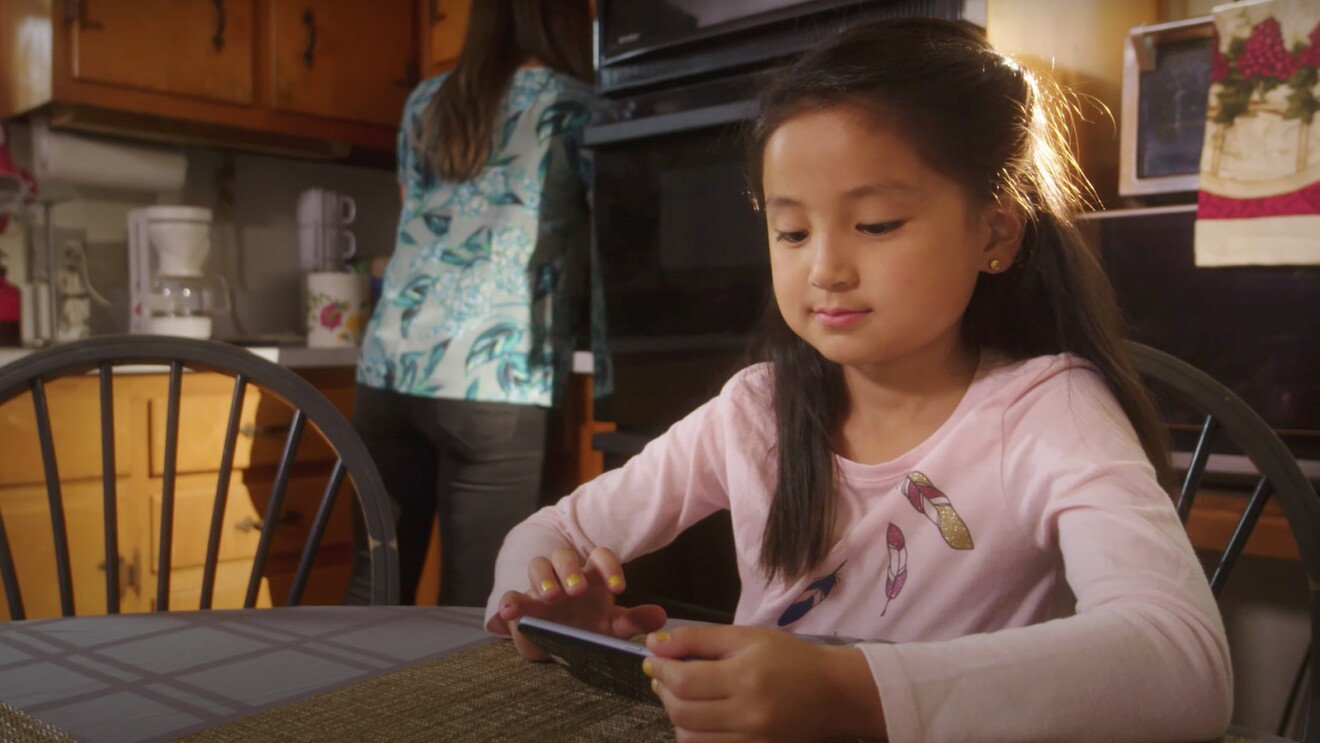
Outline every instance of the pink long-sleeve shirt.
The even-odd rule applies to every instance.
[[[981,366],[954,414],[927,440],[893,461],[869,466],[836,457],[839,471],[838,540],[818,570],[799,579],[767,581],[757,562],[775,479],[774,428],[769,367],[753,366],[734,376],[718,396],[684,418],[623,467],[596,479],[511,530],[500,553],[487,620],[505,590],[527,590],[526,566],[531,558],[568,544],[584,557],[597,546],[611,547],[624,562],[668,544],[679,532],[718,509],[730,510],[742,588],[735,623],[887,641],[860,645],[874,676],[891,740],[1187,740],[1215,738],[1229,722],[1232,678],[1223,624],[1192,548],[1127,418],[1092,366],[1067,354],[1012,362],[985,352]],[[1055,617],[1069,590],[1076,599],[1075,615]]]

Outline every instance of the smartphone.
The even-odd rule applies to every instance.
[[[642,672],[642,661],[651,654],[643,645],[533,617],[522,617],[518,624],[519,632],[558,663],[566,667],[570,674],[596,687],[659,706],[660,701],[651,689],[651,679]]]

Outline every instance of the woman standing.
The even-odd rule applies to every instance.
[[[483,0],[474,3],[462,54],[452,72],[422,82],[408,99],[399,135],[398,175],[403,201],[395,247],[377,308],[368,328],[360,362],[354,422],[372,454],[396,506],[402,602],[412,604],[434,513],[439,515],[442,550],[441,604],[482,605],[492,586],[494,560],[506,532],[538,506],[548,409],[558,401],[567,376],[588,281],[588,183],[579,136],[588,119],[591,73],[589,0]]]

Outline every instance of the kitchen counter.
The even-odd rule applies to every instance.
[[[358,357],[359,349],[355,347],[333,348],[310,348],[303,346],[254,346],[245,348],[258,356],[283,366],[296,369],[350,367],[356,366]],[[0,348],[0,366],[4,366],[36,352],[37,348],[24,347],[20,348]],[[149,373],[162,371],[159,367],[145,365],[138,367],[118,367],[116,373]]]
[[[303,346],[248,346],[248,350],[261,357],[285,367],[297,369],[352,367],[357,365],[359,349],[355,347],[333,348],[311,348]],[[591,352],[578,351],[573,356],[572,371],[576,374],[593,374],[593,362]],[[15,348],[0,348],[0,367],[32,354],[38,349],[27,347]],[[123,367],[116,370],[120,373],[137,373],[160,372],[159,368],[152,366]]]

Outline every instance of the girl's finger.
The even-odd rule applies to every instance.
[[[660,699],[675,728],[687,731],[689,740],[708,740],[704,736],[732,732],[742,716],[738,710],[726,700],[709,700],[690,701],[679,698],[662,682],[657,681],[652,684],[653,691]]]
[[[559,582],[563,587],[565,593],[571,596],[579,596],[587,590],[587,583],[579,555],[573,550],[562,546],[553,552],[550,559],[553,564]]]
[[[508,631],[520,656],[527,660],[534,661],[540,661],[545,660],[549,657],[530,641],[523,637],[517,629],[517,621],[508,623]]]
[[[606,547],[598,547],[589,554],[586,566],[588,572],[596,573],[611,593],[618,594],[624,590],[625,586],[624,572],[621,564],[614,552]]]
[[[616,607],[615,612],[611,619],[610,631],[615,637],[630,638],[636,635],[655,632],[664,626],[668,618],[664,609],[658,605],[652,603],[628,608]]]
[[[530,591],[535,595],[545,600],[552,600],[560,596],[560,585],[558,581],[555,568],[551,561],[544,557],[538,556],[530,561],[528,567],[528,575],[530,586]]]
[[[524,612],[522,605],[523,594],[516,591],[507,591],[501,598],[496,612],[487,623],[486,630],[493,634],[504,636],[509,635],[507,627],[508,623],[521,617]]]
[[[668,659],[652,656],[642,663],[644,672],[674,700],[690,703],[715,701],[729,698],[734,691],[727,677],[727,662],[694,660],[689,661]]]

